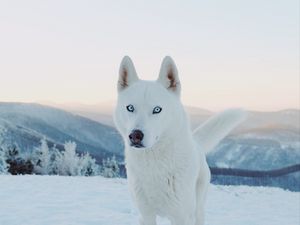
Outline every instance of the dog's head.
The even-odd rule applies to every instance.
[[[181,121],[176,121],[176,118],[181,118],[176,115],[182,108],[180,101],[180,83],[176,66],[173,60],[169,56],[165,57],[162,63],[158,79],[155,81],[145,81],[139,79],[131,59],[127,56],[125,56],[122,61],[120,67],[118,85],[118,98],[117,105],[114,116],[115,123],[124,140],[126,145],[136,149],[143,149],[150,148],[155,145],[158,141],[174,132],[174,130],[179,128],[175,126]]]

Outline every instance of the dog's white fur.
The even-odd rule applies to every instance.
[[[125,142],[125,156],[129,188],[133,199],[141,215],[140,220],[140,225],[156,225],[156,216],[167,217],[173,225],[204,225],[204,204],[210,178],[210,171],[206,161],[205,154],[215,147],[233,128],[243,120],[244,116],[243,111],[236,109],[228,110],[213,117],[192,132],[184,109],[180,101],[180,82],[175,64],[169,56],[165,57],[162,63],[159,78],[155,81],[147,81],[139,80],[133,64],[129,57],[125,56],[121,62],[118,85],[118,101],[114,116],[115,123]],[[139,129],[144,133],[143,148],[131,147],[128,135],[135,129]],[[163,109],[159,114],[152,114],[153,109],[157,105]],[[134,105],[134,112],[127,111],[126,105]]]

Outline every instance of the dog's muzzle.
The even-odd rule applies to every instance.
[[[142,131],[140,130],[134,130],[130,133],[129,137],[130,141],[130,145],[137,148],[142,148],[145,146],[142,143],[142,142],[144,135]]]

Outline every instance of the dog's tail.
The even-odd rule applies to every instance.
[[[210,151],[214,149],[219,142],[227,135],[239,124],[246,118],[246,111],[239,109],[229,109],[214,116],[209,119],[200,126],[193,131],[194,138],[200,146],[201,150],[206,154]]]

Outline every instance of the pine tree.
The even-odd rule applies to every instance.
[[[79,175],[88,176],[98,175],[99,173],[99,167],[96,163],[96,160],[89,155],[89,153],[85,153],[87,154],[82,154],[79,159],[79,166],[78,164],[79,170]]]
[[[35,161],[34,172],[37,172],[35,173],[40,174],[45,175],[50,173],[51,169],[51,154],[50,154],[46,139],[44,137],[41,141],[41,145],[36,149],[36,156],[34,160]]]
[[[63,153],[63,159],[64,173],[66,173],[62,175],[65,175],[74,176],[79,174],[78,171],[78,166],[79,158],[77,153],[76,152],[76,143],[74,142],[69,142],[66,142],[64,146],[65,151]]]
[[[105,160],[103,160],[102,167],[101,175],[102,175],[109,178],[118,177],[120,172],[118,164],[116,159],[114,155],[112,158],[108,158]]]

